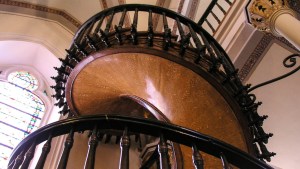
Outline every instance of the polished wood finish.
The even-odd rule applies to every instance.
[[[43,146],[41,155],[40,156],[37,164],[35,168],[36,169],[43,169],[44,167],[45,162],[49,152],[50,152],[51,147],[52,135],[51,133],[48,137],[47,141],[46,142]]]
[[[74,131],[72,128],[71,130],[67,137],[65,141],[64,148],[63,152],[60,159],[59,164],[57,168],[58,169],[65,169],[67,165],[69,157],[70,152],[73,145],[74,140],[73,136],[74,138]]]
[[[110,113],[115,106],[120,104],[122,95],[128,95],[137,96],[149,102],[160,110],[172,123],[184,126],[212,136],[231,144],[247,152],[247,148],[242,130],[229,103],[225,101],[224,97],[209,83],[198,74],[178,64],[151,54],[133,53],[123,53],[107,55],[97,54],[97,53],[82,61],[73,71],[67,84],[67,98],[70,102],[69,104],[73,111],[81,115]],[[206,159],[208,167],[212,163],[217,163]],[[190,157],[184,157],[184,161],[190,161]],[[192,167],[193,163],[191,162],[184,165]],[[190,152],[190,150],[184,149],[184,152]],[[202,157],[206,158],[205,153]]]
[[[98,144],[97,135],[98,130],[97,128],[97,124],[96,124],[93,129],[92,134],[89,141],[89,147],[88,152],[86,158],[84,169],[94,169],[95,162],[96,150]]]

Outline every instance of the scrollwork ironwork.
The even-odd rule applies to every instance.
[[[259,84],[252,87],[247,90],[248,93],[251,92],[256,89],[261,87],[275,82],[285,78],[295,73],[299,70],[300,70],[300,64],[298,67],[289,72],[285,74],[275,78]],[[283,64],[286,68],[290,68],[294,67],[297,63],[296,57],[300,57],[300,53],[296,53],[298,54],[294,54],[290,55],[283,60]]]

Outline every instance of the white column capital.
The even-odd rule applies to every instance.
[[[281,36],[281,34],[276,30],[275,25],[276,20],[280,15],[287,14],[296,17],[296,13],[287,6],[287,0],[252,0],[249,5],[247,11],[250,18],[250,22],[253,26],[259,30],[269,32],[276,36]]]

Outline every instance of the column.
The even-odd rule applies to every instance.
[[[290,9],[287,5],[287,0],[252,0],[249,5],[247,10],[249,16],[250,22],[253,26],[259,30],[264,31],[271,33],[276,36],[281,36],[285,38],[296,47],[300,50],[300,21],[296,17],[296,15],[294,11]]]

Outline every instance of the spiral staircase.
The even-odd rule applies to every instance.
[[[61,153],[58,168],[68,168],[83,155],[84,166],[75,166],[81,168],[105,168],[106,164],[98,158],[97,149],[101,149],[101,144],[109,144],[112,137],[116,138],[115,142],[120,144],[120,155],[119,159],[108,162],[116,164],[120,169],[133,168],[222,168],[226,169],[233,168],[273,168],[266,164],[275,153],[269,152],[265,145],[272,134],[267,133],[263,130],[262,125],[267,116],[260,116],[257,111],[260,102],[256,102],[255,96],[247,91],[249,87],[242,84],[232,63],[226,53],[214,38],[196,23],[185,17],[170,10],[155,6],[131,4],[113,7],[100,12],[84,23],[76,34],[65,59],[61,59],[62,64],[60,68],[55,68],[58,72],[58,76],[53,78],[56,82],[56,86],[51,87],[57,92],[54,96],[58,101],[56,105],[62,108],[60,114],[69,115],[66,119],[44,126],[28,136],[16,147],[10,159],[8,168],[29,168],[32,158],[39,158],[35,168],[43,168],[48,154],[51,149],[51,140],[56,137],[66,137],[64,149]],[[77,142],[82,141],[73,135],[90,131],[88,135],[87,152],[81,152],[80,147],[72,146]],[[138,166],[131,166],[130,150],[133,146],[138,146],[141,160]],[[163,31],[154,30],[153,14],[162,17]],[[131,27],[124,26],[124,19],[129,13],[134,17]],[[148,20],[147,31],[139,30],[139,24],[140,20]],[[175,22],[178,28],[178,34],[173,34],[169,22]],[[41,154],[34,154],[36,147],[44,142]],[[202,22],[207,21],[203,17]]]

